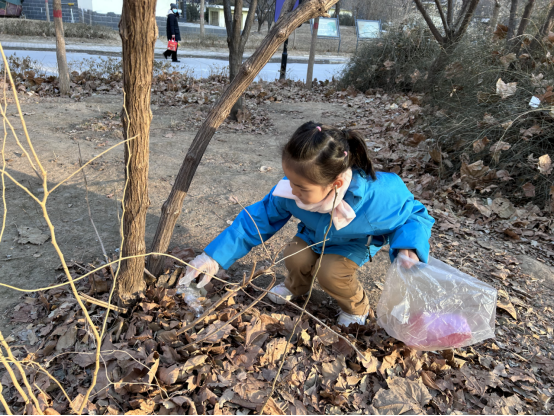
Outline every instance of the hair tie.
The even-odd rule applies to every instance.
[[[316,127],[319,131],[320,133],[322,131],[320,126],[316,126]]]

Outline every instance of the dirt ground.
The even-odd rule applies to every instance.
[[[215,135],[202,161],[184,204],[171,246],[191,247],[199,252],[229,224],[242,208],[230,201],[233,195],[244,205],[252,204],[262,198],[281,178],[280,149],[296,127],[305,121],[324,120],[328,123],[339,122],[345,109],[339,105],[321,103],[265,104],[273,126],[269,134],[259,135],[222,130]],[[48,173],[50,188],[79,168],[79,147],[84,162],[120,141],[117,135],[104,131],[94,131],[97,121],[108,115],[112,117],[121,109],[121,96],[95,96],[77,102],[68,99],[44,98],[28,100],[23,105],[27,125],[37,153]],[[25,226],[36,228],[47,234],[48,230],[35,202],[7,178],[6,193],[8,213],[5,232],[0,248],[0,274],[4,283],[31,290],[55,283],[61,271],[57,270],[60,260],[49,242],[39,245],[18,243],[18,229]],[[151,132],[150,183],[151,206],[147,218],[147,242],[151,240],[158,220],[161,206],[168,194],[176,174],[196,131],[179,121],[185,109],[153,106],[153,119]],[[88,216],[83,178],[79,173],[50,194],[48,206],[58,241],[66,259],[84,262],[101,261],[101,250]],[[116,255],[120,242],[118,221],[121,215],[120,199],[124,183],[123,147],[118,147],[86,169],[92,214],[108,255]],[[19,148],[15,147],[12,140],[6,147],[7,170],[39,197],[43,196],[42,186]],[[375,306],[380,291],[374,282],[382,282],[389,264],[388,253],[384,250],[360,270],[360,277]],[[256,261],[260,264],[267,260],[258,248],[231,267],[231,275],[239,277]],[[297,221],[293,219],[269,243],[269,247],[275,252],[295,235]],[[8,308],[19,299],[19,293],[1,287],[0,296],[3,306]],[[322,291],[317,290],[313,301],[331,300]],[[3,331],[11,326],[4,318],[0,327]],[[284,268],[280,265],[278,281],[283,279]],[[267,173],[260,172],[261,166],[272,167]],[[17,119],[11,115],[10,119],[17,128]],[[11,107],[9,114],[15,114],[15,107]],[[16,132],[23,138],[19,127]]]

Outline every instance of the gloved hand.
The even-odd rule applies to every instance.
[[[189,264],[197,269],[193,269],[192,267],[187,266],[185,276],[178,281],[178,286],[183,286],[188,287],[195,278],[202,273],[206,273],[203,278],[196,287],[201,288],[210,282],[211,276],[216,274],[219,269],[219,264],[205,253],[202,254],[193,259]]]

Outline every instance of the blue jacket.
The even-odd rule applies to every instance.
[[[428,241],[434,220],[420,202],[417,201],[397,174],[377,172],[377,180],[373,180],[360,169],[353,171],[353,178],[344,199],[355,211],[356,217],[350,224],[338,231],[333,225],[327,237],[325,253],[336,254],[346,257],[361,266],[377,253],[384,244],[390,244],[390,254],[391,262],[396,256],[399,249],[414,249],[421,261],[427,262],[430,248]],[[227,228],[205,248],[205,252],[225,269],[229,268],[234,262],[249,253],[251,249],[261,243],[259,235],[248,213],[252,216],[265,242],[281,229],[292,216],[300,219],[297,236],[310,245],[321,243],[311,248],[315,252],[321,254],[322,242],[330,221],[330,214],[323,214],[300,209],[294,200],[273,196],[273,189],[262,200],[248,207],[237,216],[232,225]],[[367,244],[369,235],[373,237],[369,248]]]

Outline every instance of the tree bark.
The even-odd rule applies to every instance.
[[[204,29],[205,19],[205,0],[201,0],[200,5],[200,36],[203,37],[204,37],[205,33],[205,27]]]
[[[551,7],[547,15],[543,24],[540,28],[538,33],[535,38],[532,42],[530,49],[532,51],[537,51],[540,47],[543,38],[548,35],[548,34],[552,29],[554,25],[554,1],[551,1],[550,6]]]
[[[233,81],[242,63],[244,51],[254,19],[255,12],[257,5],[257,0],[250,1],[249,9],[243,29],[242,27],[242,16],[243,0],[235,0],[234,8],[234,12],[231,11],[231,7],[230,0],[224,0],[224,14],[227,33],[227,40],[229,51],[229,75],[230,81]],[[232,119],[236,119],[238,111],[243,108],[243,99],[241,95],[233,105],[230,115]]]
[[[495,2],[492,15],[489,26],[489,33],[493,33],[496,29],[496,27],[498,23],[498,18],[500,13],[501,7],[501,5],[500,0],[495,0]]]
[[[516,35],[512,42],[512,46],[511,51],[517,54],[521,47],[523,40],[523,36],[526,28],[530,20],[530,16],[534,6],[536,0],[528,0],[526,5],[522,16],[520,22]]]
[[[516,21],[518,4],[518,0],[511,0],[510,14],[509,15],[508,30],[506,40],[506,44],[509,46],[511,43],[515,33],[516,27]]]
[[[56,52],[58,69],[59,77],[58,75],[59,90],[61,95],[68,95],[70,91],[70,79],[66,56],[66,52],[62,16],[61,0],[54,0],[53,5],[53,11],[55,28],[56,38]]]
[[[251,57],[243,64],[238,73],[218,101],[212,108],[193,141],[181,166],[169,196],[163,205],[161,215],[154,238],[151,251],[158,252],[165,252],[168,248],[174,228],[182,208],[183,201],[188,191],[196,170],[207,147],[216,130],[228,115],[235,101],[239,98],[280,46],[299,25],[312,18],[320,16],[328,16],[327,10],[339,0],[316,0],[306,1],[295,10],[289,13],[294,4],[294,0],[286,0],[283,6],[283,11],[277,23],[273,25],[271,30]],[[157,275],[161,272],[164,258],[160,256],[153,256],[149,257],[148,268],[153,274]]]
[[[156,0],[124,0],[119,28],[122,43],[123,67],[124,108],[121,115],[124,132],[124,137],[133,139],[127,142],[124,154],[126,169],[126,186],[124,198],[123,233],[124,239],[122,249],[122,256],[140,256],[121,262],[118,291],[120,299],[124,304],[132,303],[145,288],[144,271],[145,237],[146,212],[150,204],[148,194],[149,146],[149,132],[152,116],[150,107],[154,54],[154,46],[158,35],[155,16]]]
[[[315,58],[317,43],[317,37],[319,22],[319,17],[314,18],[311,41],[310,49],[308,65],[307,69],[306,84],[306,89],[311,89],[313,80],[313,69]]]

